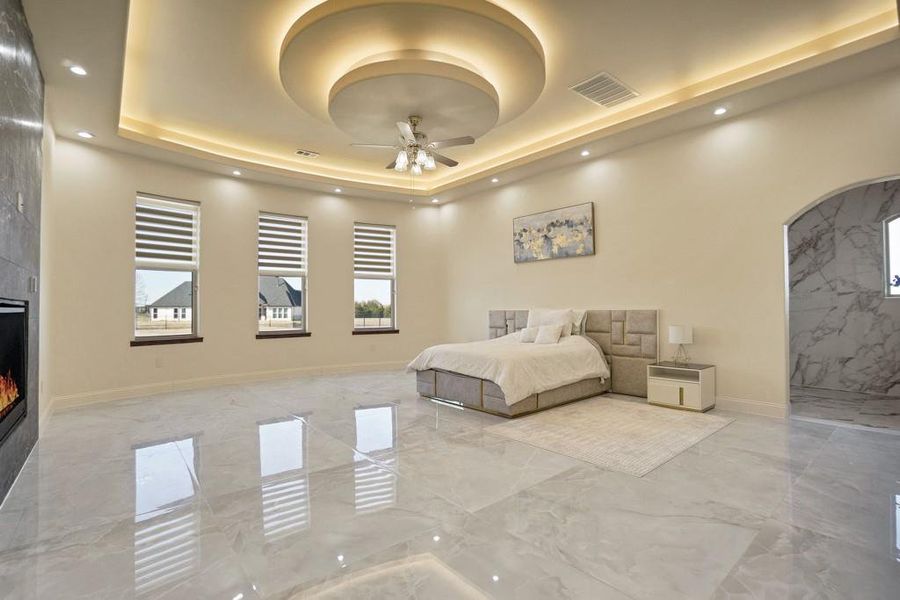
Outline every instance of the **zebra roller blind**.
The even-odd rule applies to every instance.
[[[260,212],[258,219],[258,269],[261,274],[293,276],[306,276],[308,261],[308,223],[306,218],[301,217]]]
[[[191,202],[165,199],[139,194],[136,201],[135,220],[135,257],[138,267],[152,268],[196,270],[198,266],[199,248],[199,205]]]
[[[354,276],[358,278],[391,279],[395,277],[396,261],[396,231],[394,226],[354,223]]]

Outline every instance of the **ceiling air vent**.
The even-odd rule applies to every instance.
[[[319,153],[314,151],[302,149],[298,149],[296,152],[296,155],[306,158],[317,158],[319,155]]]
[[[588,99],[605,107],[612,107],[632,99],[638,95],[635,91],[626,86],[613,76],[606,72],[602,72],[590,78],[571,87],[572,90]]]

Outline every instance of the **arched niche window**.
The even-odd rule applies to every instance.
[[[885,255],[885,277],[886,281],[885,296],[900,298],[900,213],[885,220],[884,225]]]

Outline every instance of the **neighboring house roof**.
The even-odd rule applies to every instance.
[[[149,305],[149,307],[156,308],[181,307],[192,307],[192,281],[184,281],[174,288]]]
[[[286,307],[301,306],[301,292],[293,287],[285,280],[281,277],[276,277],[266,276],[260,278],[259,289],[259,306],[265,306]]]
[[[281,277],[262,277],[260,281],[259,302],[261,306],[293,307],[301,305],[301,293]],[[181,283],[148,306],[152,308],[187,307],[192,307],[192,286],[190,280]]]

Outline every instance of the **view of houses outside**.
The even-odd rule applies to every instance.
[[[192,294],[192,271],[178,271],[137,269],[136,273],[135,292],[135,337],[162,335],[184,335],[193,333]]]
[[[261,275],[259,279],[259,295],[258,314],[259,332],[297,329],[304,330],[302,299],[303,289],[303,279],[299,277],[285,277]]]
[[[188,271],[136,270],[135,320],[135,337],[161,335],[187,335],[193,333],[192,273]],[[260,332],[304,328],[302,301],[303,280],[299,277],[259,276],[258,324]]]

